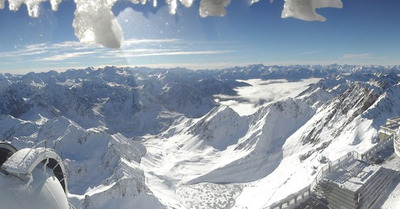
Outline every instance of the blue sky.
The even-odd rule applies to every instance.
[[[272,4],[264,0],[249,7],[246,0],[233,0],[227,9],[227,16],[202,18],[198,15],[198,0],[191,8],[179,7],[176,15],[170,15],[166,6],[160,3],[156,9],[149,5],[137,5],[121,0],[114,6],[113,11],[124,32],[125,44],[121,49],[110,49],[80,44],[74,34],[72,26],[75,6],[72,0],[63,0],[57,12],[51,11],[49,2],[41,3],[41,15],[37,18],[29,18],[24,5],[17,13],[5,9],[0,11],[0,72],[21,73],[37,71],[59,70],[92,66],[116,65],[125,66],[174,67],[178,66],[196,69],[203,68],[220,68],[232,66],[263,63],[267,65],[310,64],[364,64],[397,65],[400,52],[400,1],[392,0],[343,0],[343,9],[324,8],[316,11],[328,19],[326,22],[310,22],[289,18],[284,19],[280,18],[284,0],[275,0]]]

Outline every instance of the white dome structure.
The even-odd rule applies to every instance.
[[[0,142],[0,161],[1,165],[0,174],[0,200],[1,208],[14,209],[40,209],[69,209],[74,207],[69,205],[67,197],[67,184],[65,177],[64,168],[62,162],[56,153],[49,149],[42,148],[28,149],[28,148],[17,151],[11,144]]]

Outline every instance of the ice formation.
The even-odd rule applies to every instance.
[[[316,13],[315,9],[320,8],[330,7],[337,8],[342,8],[343,6],[342,1],[340,0],[285,0],[284,8],[282,12],[282,18],[292,17],[303,20],[310,21],[326,21],[326,18]]]
[[[73,23],[75,34],[81,42],[89,44],[99,44],[105,47],[114,48],[118,48],[122,46],[123,40],[122,30],[114,15],[111,10],[113,6],[118,0],[95,0],[91,1],[83,0],[74,0],[76,4],[75,17]],[[292,17],[303,20],[312,21],[326,21],[326,18],[316,13],[315,9],[328,7],[339,8],[343,7],[342,0],[285,0],[284,7],[282,13],[282,18]],[[200,4],[199,13],[201,17],[214,16],[223,16],[227,13],[225,8],[230,4],[231,0],[200,0]],[[9,4],[9,9],[16,12],[22,4],[26,4],[29,16],[38,18],[40,10],[40,3],[48,0],[8,0]],[[189,8],[195,0],[164,0],[169,7],[170,14],[175,14],[178,7],[178,1],[184,6]],[[135,4],[145,4],[151,1],[154,7],[158,6],[157,0],[129,0]],[[53,11],[56,11],[62,0],[49,0]],[[0,0],[0,9],[4,9],[6,0]],[[249,3],[252,4],[259,2],[259,0],[250,0]],[[274,1],[270,0],[271,4]]]
[[[176,14],[176,11],[178,6],[177,0],[166,0],[166,2],[169,6],[170,12],[169,10],[170,14]],[[194,0],[179,0],[181,2],[181,4],[185,6],[186,7],[190,7],[192,4]],[[153,1],[156,2],[156,0]],[[157,5],[157,3],[154,4]]]
[[[200,15],[201,17],[214,16],[225,16],[226,14],[226,12],[225,7],[226,7],[230,4],[230,0],[201,0],[200,5],[200,11],[199,9]]]
[[[34,17],[38,17],[40,8],[39,5],[42,1],[43,2],[48,0],[10,0],[9,3],[9,9],[12,11],[18,11],[23,2],[27,7],[28,12],[29,16]],[[50,0],[53,12],[58,10],[58,4],[62,1],[60,0]],[[0,9],[4,9],[5,5],[5,0],[0,0]]]
[[[73,23],[73,27],[75,31],[75,34],[81,42],[91,44],[96,44],[96,43],[109,48],[120,48],[122,44],[123,40],[122,30],[111,10],[112,7],[117,0],[109,0],[105,1],[101,0],[95,0],[91,1],[83,0],[75,0],[76,5],[75,16]]]

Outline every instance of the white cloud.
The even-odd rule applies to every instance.
[[[26,49],[29,50],[35,50],[40,49],[46,46],[46,43],[40,43],[38,44],[33,44],[25,46]]]
[[[343,54],[341,58],[344,59],[363,59],[376,58],[370,53],[362,53],[360,54]]]
[[[52,49],[62,50],[65,49],[72,49],[76,50],[89,49],[93,48],[93,46],[89,46],[76,41],[67,41],[65,42],[57,43],[45,46]]]
[[[311,50],[313,51],[308,51],[302,52],[298,54],[299,56],[310,55],[320,53],[323,51],[319,50]]]
[[[125,41],[124,44],[123,48],[128,48],[135,45],[148,44],[152,44],[169,43],[175,43],[181,41],[178,39],[130,39]]]
[[[39,59],[36,61],[61,61],[63,60],[75,58],[85,56],[83,55],[88,55],[96,53],[94,52],[86,51],[88,52],[74,52],[61,54],[52,56]]]
[[[14,51],[0,52],[0,57],[5,58],[11,59],[14,58],[19,58],[29,56],[35,56],[43,54],[44,54],[48,51],[46,49],[42,47],[31,46],[27,46],[20,49]]]
[[[60,66],[60,61],[62,61],[62,65],[70,67],[79,66],[108,65],[106,64],[121,65],[129,64],[134,65],[140,65],[154,64],[154,57],[157,57],[158,62],[166,62],[160,57],[166,57],[172,62],[179,60],[186,62],[191,62],[192,56],[206,56],[211,55],[233,53],[232,45],[226,43],[204,42],[190,42],[178,39],[134,39],[126,41],[126,45],[120,49],[112,49],[95,46],[90,46],[77,42],[71,41],[53,44],[45,43],[20,46],[16,50],[0,52],[0,61],[3,69],[12,69],[17,67],[12,63],[20,63],[20,68],[25,67],[27,70],[32,68],[42,66],[43,68],[56,67]]]
[[[79,42],[67,41],[69,42],[64,42],[55,44],[43,43],[37,44],[33,44],[22,46],[16,47],[16,50],[12,51],[8,51],[0,52],[0,57],[4,58],[13,59],[29,59],[29,57],[49,56],[49,54],[54,54],[61,53],[67,50],[76,51],[86,49],[92,49],[87,46]]]
[[[204,55],[221,54],[233,52],[232,50],[218,50],[214,51],[163,51],[151,53],[135,53],[137,54],[126,53],[118,54],[117,57],[129,58],[130,57],[137,57],[156,56],[171,56],[190,55]]]

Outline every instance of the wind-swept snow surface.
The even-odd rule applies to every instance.
[[[111,9],[118,0],[109,0],[105,1],[101,0],[74,0],[76,5],[75,16],[73,23],[76,37],[83,43],[90,44],[97,44],[111,48],[120,48],[123,43],[123,37],[121,28],[114,15]],[[285,0],[284,8],[282,12],[282,18],[292,17],[309,21],[325,21],[326,19],[315,12],[315,9],[328,7],[341,8],[343,5],[341,0]],[[231,0],[200,0],[200,4],[199,13],[201,17],[216,16],[226,16],[226,7],[230,4]],[[40,3],[48,1],[46,0],[8,0],[10,10],[15,11],[19,10],[22,4],[27,5],[28,13],[31,17],[38,17],[40,12]],[[175,14],[178,7],[178,0],[164,0],[170,9],[170,14]],[[146,4],[148,1],[152,3],[155,8],[158,5],[157,0],[131,0],[135,4]],[[57,10],[62,0],[50,0],[53,12]],[[179,0],[180,3],[186,7],[193,6],[193,0]],[[0,0],[0,9],[4,9],[6,0]],[[259,1],[252,0],[251,5]]]

